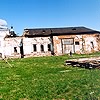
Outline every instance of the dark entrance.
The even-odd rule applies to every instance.
[[[53,36],[50,36],[51,46],[51,55],[54,55],[54,45],[53,40]]]
[[[24,58],[24,54],[23,47],[23,39],[21,39],[20,46],[20,50],[21,58]]]

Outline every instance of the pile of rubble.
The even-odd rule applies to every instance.
[[[70,65],[74,67],[79,67],[89,69],[96,68],[100,69],[100,57],[95,57],[93,58],[84,58],[78,59],[66,60],[65,63],[66,65]]]

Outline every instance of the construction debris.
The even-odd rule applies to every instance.
[[[66,60],[65,63],[66,65],[70,65],[74,67],[79,67],[88,69],[92,69],[96,68],[100,69],[100,57],[96,57],[92,58],[84,58],[78,59]]]

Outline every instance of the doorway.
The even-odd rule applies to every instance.
[[[65,54],[69,54],[70,52],[74,53],[74,39],[73,38],[69,38],[67,39],[62,39],[62,53]]]
[[[24,54],[23,47],[23,39],[21,39],[20,46],[20,50],[21,58],[24,58]]]

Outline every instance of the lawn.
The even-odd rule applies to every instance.
[[[92,70],[81,68],[69,66],[65,66],[64,61],[68,59],[80,58],[85,57],[99,56],[100,54],[100,53],[96,53],[92,54],[84,55],[79,55],[75,54],[71,57],[67,55],[61,56],[41,57],[37,57],[18,59],[9,59],[7,64],[4,60],[0,60],[0,100],[100,100],[100,70],[96,69],[92,69]]]

